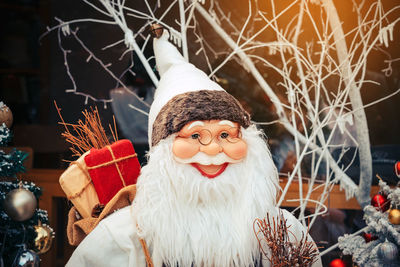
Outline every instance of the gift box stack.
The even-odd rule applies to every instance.
[[[60,176],[60,184],[69,199],[73,204],[83,218],[94,217],[93,212],[100,206],[104,206],[123,188],[129,185],[135,184],[140,173],[140,165],[132,143],[128,140],[121,140],[101,149],[97,149],[93,148],[81,156],[77,161],[73,162],[65,172]]]

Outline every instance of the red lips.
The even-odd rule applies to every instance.
[[[222,164],[221,168],[215,173],[213,174],[206,173],[204,170],[202,170],[198,163],[191,163],[191,165],[197,169],[202,175],[210,179],[214,178],[221,174],[223,172],[224,172],[227,167],[229,163],[226,163]]]

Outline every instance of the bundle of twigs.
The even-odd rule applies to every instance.
[[[272,223],[270,219],[268,212],[266,218],[262,219],[256,219],[253,226],[259,245],[262,255],[271,262],[271,266],[278,267],[300,266],[304,267],[311,266],[317,259],[318,253],[318,249],[314,246],[312,242],[307,241],[307,233],[302,235],[301,241],[297,242],[296,238],[287,225],[285,219],[281,212],[276,219],[272,216]],[[290,234],[294,237],[295,242],[290,242]],[[258,230],[255,230],[257,226]]]
[[[57,105],[55,101],[54,103],[58,113],[61,120],[62,121],[58,123],[65,127],[65,131],[62,134],[66,141],[71,144],[70,150],[71,150],[74,156],[80,157],[84,153],[92,148],[100,149],[111,144],[101,123],[101,121],[97,107],[93,108],[91,106],[90,111],[84,110],[82,113],[84,117],[84,121],[80,120],[75,124],[66,123],[63,118],[61,114],[61,109]],[[118,140],[118,137],[116,128],[115,117],[114,120],[114,130],[109,124],[110,131],[114,142]]]

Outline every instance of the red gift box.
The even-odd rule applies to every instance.
[[[136,154],[132,144],[129,140],[120,140],[107,147],[100,149],[91,149],[89,154],[84,159],[91,178],[101,204],[106,205],[119,190],[124,187],[132,184],[136,184],[137,178],[140,173],[140,165]]]

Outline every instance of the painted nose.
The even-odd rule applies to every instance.
[[[216,155],[221,152],[222,152],[222,148],[217,142],[213,140],[210,144],[206,145],[201,145],[200,150],[201,151],[209,155]]]

